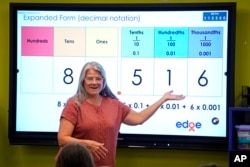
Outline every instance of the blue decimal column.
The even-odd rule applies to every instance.
[[[227,65],[223,66],[223,28],[221,27],[190,27],[189,30],[189,39],[188,74],[188,96],[222,96],[222,92],[223,80],[225,81],[226,77],[224,74],[227,71],[224,71],[223,67],[226,68]]]
[[[120,84],[121,90],[121,94],[126,95],[153,95],[153,75],[154,63],[153,59],[154,55],[154,28],[134,27],[127,27],[122,29],[122,33],[121,38],[122,42],[121,49],[121,80]]]
[[[155,35],[154,43],[155,47],[154,54],[155,60],[154,91],[154,95],[161,95],[164,91],[173,90],[178,93],[186,94],[187,90],[186,91],[187,83],[187,67],[188,45],[188,28],[182,27],[160,27],[155,29],[154,33]]]

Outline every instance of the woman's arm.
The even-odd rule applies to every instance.
[[[99,159],[104,158],[106,155],[108,151],[104,146],[104,144],[91,140],[78,139],[73,137],[72,136],[73,131],[75,127],[71,122],[63,118],[61,118],[60,123],[58,134],[58,143],[60,147],[61,147],[68,143],[72,142],[76,142],[86,146],[92,153],[95,156]]]
[[[163,103],[169,100],[181,100],[185,98],[185,96],[181,95],[171,94],[174,92],[172,91],[168,91],[170,92],[166,92],[160,99],[150,106],[140,112],[137,112],[131,109],[129,113],[126,117],[124,121],[124,123],[128,124],[129,125],[136,125],[144,123],[147,120],[152,116]]]

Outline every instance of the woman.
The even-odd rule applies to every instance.
[[[172,91],[165,93],[157,102],[140,112],[135,111],[119,101],[107,85],[105,72],[102,66],[96,62],[90,62],[85,64],[81,72],[79,82],[78,89],[75,95],[69,99],[63,111],[62,112],[58,134],[58,142],[60,147],[70,142],[77,142],[89,148],[93,155],[96,167],[102,166],[115,167],[115,162],[117,139],[121,123],[124,123],[128,125],[136,125],[141,124],[153,115],[162,104],[168,100],[180,100],[184,99],[184,95],[176,95],[172,94]]]

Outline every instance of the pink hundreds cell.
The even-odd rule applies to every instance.
[[[53,42],[54,44],[53,37],[53,27],[22,27],[21,32],[21,55],[24,56],[53,56]]]

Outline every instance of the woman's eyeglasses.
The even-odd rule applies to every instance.
[[[96,81],[97,82],[102,82],[104,78],[100,77],[87,77],[86,76],[85,81],[90,82]]]

